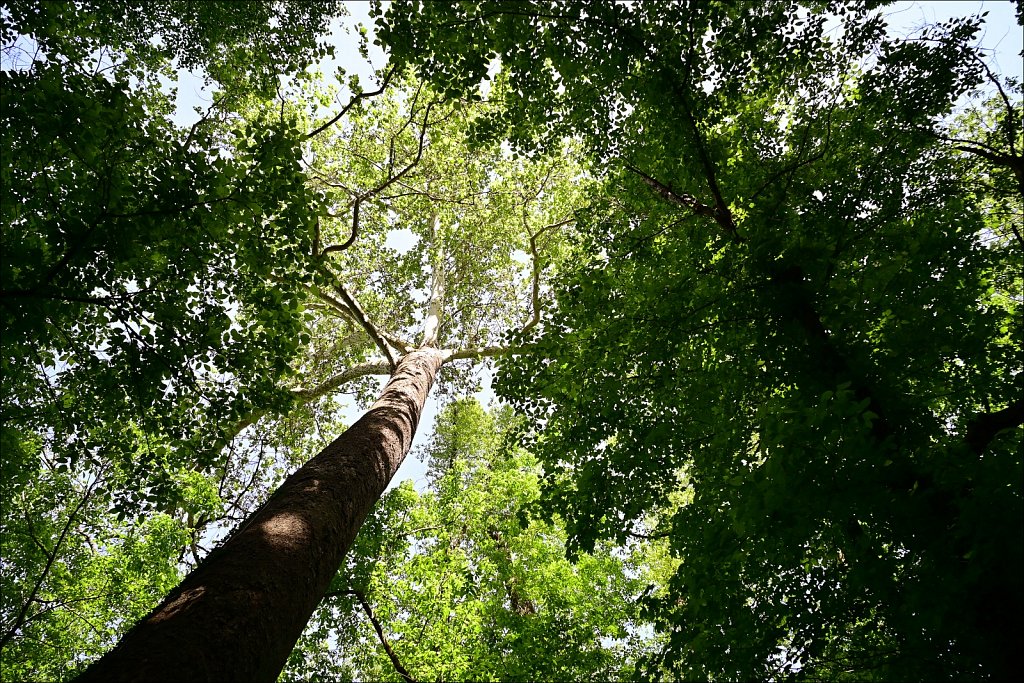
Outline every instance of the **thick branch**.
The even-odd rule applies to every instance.
[[[678,91],[683,110],[693,133],[700,162],[705,173],[705,177],[710,191],[715,201],[714,219],[733,241],[740,242],[745,241],[738,233],[734,220],[719,187],[714,167],[704,141],[690,107],[687,96],[683,91]]]
[[[627,163],[625,167],[640,177],[644,182],[666,200],[673,204],[691,209],[696,215],[715,219],[715,209],[701,202],[691,195],[684,193],[678,193],[668,186],[664,184],[632,165]]]
[[[444,357],[445,361],[451,360],[470,359],[478,359],[488,357],[497,357],[519,353],[522,353],[530,349],[532,345],[522,345],[518,346],[496,346],[474,347],[456,350],[446,350]]]
[[[415,350],[416,347],[398,336],[386,330],[378,328],[380,335],[384,339],[403,355]]]
[[[530,317],[520,330],[521,333],[526,333],[538,324],[541,317],[540,294],[540,276],[542,268],[537,247],[537,239],[547,231],[575,222],[573,217],[547,225],[541,228],[534,234],[529,231],[525,207],[524,206],[523,217],[524,226],[530,236],[530,247],[532,266],[531,302],[532,313]]]
[[[444,265],[441,258],[436,258],[432,269],[430,298],[427,303],[427,314],[424,322],[421,346],[436,346],[438,339],[441,319],[443,314],[443,303],[445,283]],[[440,222],[439,215],[435,212],[431,220],[431,234],[435,242]]]
[[[993,439],[1002,431],[1024,425],[1024,399],[1019,399],[1003,409],[993,413],[981,413],[968,422],[966,432],[965,439],[975,454],[982,455]]]
[[[318,398],[357,378],[374,375],[390,375],[392,370],[390,364],[384,361],[375,361],[358,364],[346,369],[332,376],[323,382],[310,388],[296,389],[291,392],[298,400],[305,402]]]
[[[1017,179],[1019,192],[1024,196],[1024,157],[990,151],[994,149],[977,141],[965,141],[948,138],[943,138],[954,143],[954,148],[960,151],[982,157],[997,166],[1009,168]]]
[[[333,279],[332,287],[339,296],[343,305],[339,310],[347,310],[354,320],[364,329],[387,360],[393,371],[398,363],[392,351],[376,326],[370,320],[358,302],[327,268],[323,266],[322,271]],[[339,302],[335,301],[330,297],[325,295],[324,299],[336,307]]]

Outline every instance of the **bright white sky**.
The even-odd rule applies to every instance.
[[[908,35],[925,25],[953,18],[989,12],[981,36],[982,47],[992,52],[991,64],[996,72],[1024,80],[1024,62],[1021,58],[1023,32],[1016,22],[1013,3],[1008,0],[970,0],[954,1],[910,0],[895,3],[885,9],[891,34],[902,36]],[[359,74],[362,86],[372,89],[374,71],[386,65],[386,56],[378,46],[372,44],[372,23],[369,18],[369,2],[345,2],[351,16],[334,23],[332,35],[336,49],[336,58],[321,63],[322,74],[333,74],[338,66],[350,74]],[[392,482],[392,487],[407,479],[412,479],[417,489],[422,490],[426,487],[426,464],[415,456],[432,435],[438,402],[432,397],[428,401],[410,454]],[[196,118],[193,107],[198,106],[205,109],[211,102],[209,92],[203,89],[201,80],[186,72],[180,72],[176,122],[189,126]],[[358,52],[356,34],[347,31],[360,23],[368,27],[371,37],[369,65]],[[483,372],[483,390],[476,395],[486,406],[495,399],[490,387],[491,372]],[[345,410],[349,422],[355,422],[357,411],[351,406]]]

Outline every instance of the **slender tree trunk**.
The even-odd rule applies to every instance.
[[[408,453],[427,394],[444,357],[440,350],[423,348],[405,355],[377,402],[349,429],[286,480],[283,485],[153,611],[125,635],[117,646],[89,668],[78,681],[274,681],[337,571],[364,520]]]

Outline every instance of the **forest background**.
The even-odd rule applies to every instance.
[[[555,3],[376,6],[374,34],[356,29],[340,44],[337,3],[205,4],[40,4],[4,4],[3,330],[3,672],[11,680],[160,675],[383,679],[832,678],[1001,678],[1012,671],[1021,593],[1021,164],[1019,8],[997,2],[935,22],[915,7],[870,3],[680,3],[675,6]],[[412,483],[394,486],[436,372],[439,416],[424,415]],[[365,61],[375,40],[389,47],[371,75],[335,48],[352,45]],[[502,408],[466,399],[488,385],[496,359]]]

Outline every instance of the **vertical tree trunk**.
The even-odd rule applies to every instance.
[[[443,359],[442,351],[424,347],[405,356],[379,398],[357,422],[310,461],[290,476],[262,507],[250,516],[223,545],[212,552],[159,606],[124,636],[118,645],[88,669],[78,681],[274,681],[330,583],[363,522],[408,453],[427,394]]]

